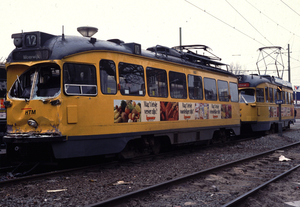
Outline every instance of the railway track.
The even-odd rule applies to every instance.
[[[300,141],[292,144],[257,154],[253,156],[242,159],[197,172],[149,187],[90,205],[91,206],[114,206],[123,205],[152,206],[183,205],[210,206],[209,201],[201,200],[201,194],[211,193],[211,200],[222,200],[223,203],[219,203],[219,206],[234,206],[241,201],[272,182],[279,179],[288,173],[298,168],[300,163],[294,159],[289,162],[279,162],[278,157],[285,149],[284,153],[288,153],[296,148],[300,148]],[[173,203],[175,202],[177,197],[178,203]],[[173,202],[169,203],[169,199]]]

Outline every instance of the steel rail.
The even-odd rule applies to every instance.
[[[281,174],[270,180],[255,188],[242,195],[235,199],[229,202],[222,206],[223,207],[230,207],[235,205],[247,198],[254,193],[263,188],[269,184],[277,180],[282,177],[283,177],[293,171],[300,167],[300,164],[296,166]]]
[[[132,192],[119,196],[89,205],[91,207],[116,206],[122,204],[123,204],[130,198],[135,197],[139,197],[149,192],[149,191],[153,191],[166,188],[167,187],[171,185],[178,184],[182,182],[185,182],[186,179],[189,179],[194,178],[203,174],[213,171],[236,164],[264,155],[274,152],[274,151],[295,146],[299,144],[300,144],[300,141],[294,143],[277,148],[270,150],[251,156],[234,161],[217,166],[203,170],[190,174],[181,177],[168,181],[164,182],[145,188]]]

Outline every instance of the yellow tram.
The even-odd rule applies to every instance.
[[[130,157],[136,152],[158,152],[162,144],[176,145],[201,141],[217,140],[231,135],[240,133],[240,119],[238,95],[238,80],[234,75],[220,68],[227,65],[219,62],[215,56],[206,56],[195,53],[191,49],[201,49],[208,50],[207,46],[200,45],[194,46],[183,46],[172,48],[157,45],[142,51],[140,43],[125,43],[121,40],[115,39],[104,41],[92,37],[87,33],[97,28],[80,27],[77,31],[86,33],[85,37],[46,34],[42,32],[25,32],[12,35],[16,47],[9,56],[6,63],[8,95],[5,104],[7,108],[7,135],[3,138],[7,145],[7,155],[13,157],[24,154],[34,156],[39,153],[48,156],[52,154],[58,159],[122,153],[126,157]]]
[[[239,83],[239,95],[241,115],[241,123],[242,129],[256,131],[268,131],[275,132],[278,128],[279,118],[281,113],[282,128],[289,128],[291,123],[294,124],[294,116],[293,93],[292,84],[279,78],[273,76],[265,75],[238,75]],[[281,112],[279,111],[279,107],[278,103],[282,104],[281,105]]]

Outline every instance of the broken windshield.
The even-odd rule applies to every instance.
[[[13,98],[21,98],[27,100],[44,98],[55,97],[60,94],[60,69],[58,65],[54,64],[39,64],[41,65],[32,66],[25,72],[19,76],[16,77],[16,80],[11,89],[9,95]]]

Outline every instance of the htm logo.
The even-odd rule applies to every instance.
[[[25,111],[25,115],[35,115],[36,114],[36,110],[32,110],[32,108],[23,108],[20,110],[24,110]]]
[[[25,113],[25,115],[35,115],[36,114],[36,110],[26,110]]]

